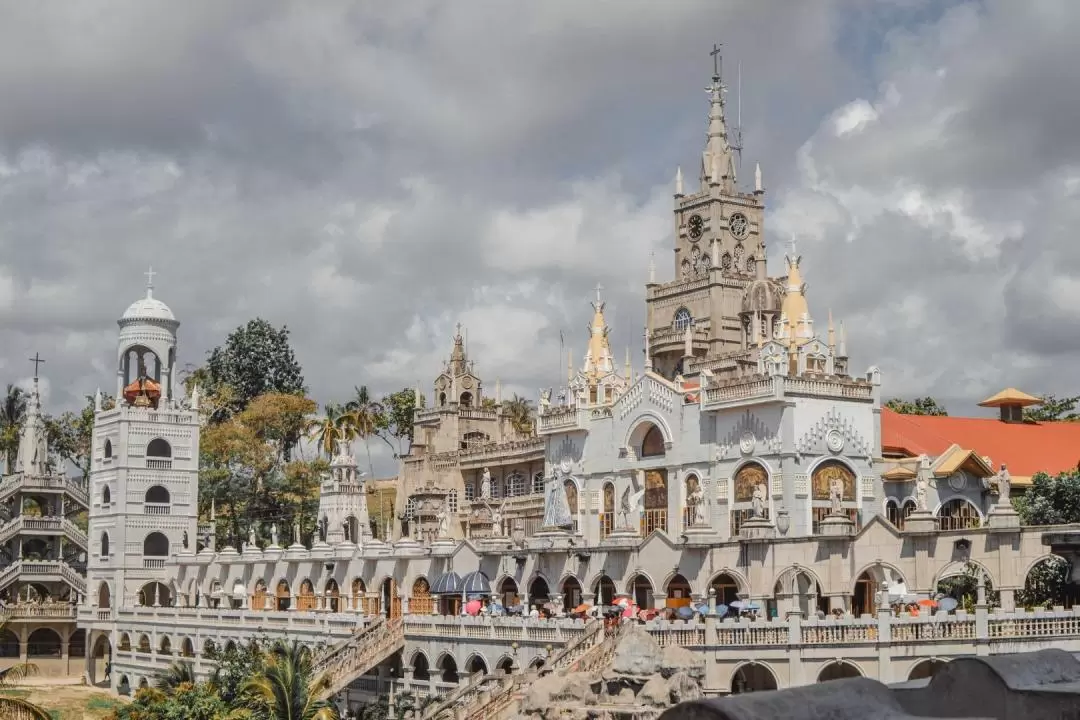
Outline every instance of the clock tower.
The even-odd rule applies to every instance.
[[[735,154],[740,148],[730,140],[725,114],[725,88],[717,62],[718,50],[714,49],[714,71],[708,91],[709,97],[708,129],[699,172],[699,187],[686,193],[681,169],[677,172],[674,199],[674,281],[658,284],[652,269],[647,287],[647,361],[654,371],[666,376],[694,374],[704,368],[719,372],[738,369],[740,359],[752,346],[752,330],[747,327],[743,305],[746,289],[753,281],[765,278],[765,247],[763,239],[764,196],[759,168],[755,170],[754,191],[741,192],[737,180]],[[748,367],[752,360],[744,358]]]

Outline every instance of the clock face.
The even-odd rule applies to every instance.
[[[703,221],[700,215],[695,214],[689,217],[687,226],[690,238],[695,240],[701,237],[703,230]]]
[[[731,232],[734,237],[741,240],[747,237],[749,230],[749,224],[745,215],[741,213],[734,213],[729,219],[729,227]]]

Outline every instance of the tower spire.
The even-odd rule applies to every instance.
[[[45,476],[47,472],[47,462],[48,456],[46,434],[41,411],[39,384],[39,365],[44,362],[38,352],[34,357],[29,359],[35,366],[32,388],[26,405],[25,418],[21,429],[14,471],[33,476]]]
[[[729,142],[724,112],[725,104],[724,95],[727,89],[722,80],[722,59],[720,45],[714,44],[713,49],[710,53],[713,59],[713,68],[712,83],[706,89],[710,97],[709,119],[706,146],[702,156],[701,175],[702,191],[710,184],[720,184],[724,192],[729,193],[735,191],[735,168],[732,148]]]

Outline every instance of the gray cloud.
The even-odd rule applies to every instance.
[[[704,131],[710,44],[724,40],[729,83],[741,59],[747,171],[761,161],[772,206],[766,223],[775,274],[788,239],[798,236],[819,328],[829,308],[845,320],[856,365],[882,365],[890,392],[933,392],[961,404],[1010,383],[1062,393],[1070,391],[1080,293],[1070,282],[1080,261],[1070,242],[1076,179],[1074,85],[1076,9],[1064,2],[1022,12],[1010,1],[970,4],[824,2],[682,3],[467,3],[103,2],[69,6],[4,3],[0,28],[0,196],[0,366],[12,381],[30,375],[25,358],[38,349],[49,358],[50,406],[59,410],[110,381],[116,318],[141,291],[148,263],[157,269],[157,292],[182,320],[181,362],[196,362],[231,329],[257,314],[290,328],[312,392],[321,401],[340,398],[365,381],[381,392],[433,378],[456,321],[468,324],[471,351],[490,387],[499,376],[507,392],[529,393],[560,380],[559,330],[580,357],[594,284],[604,284],[618,359],[629,345],[638,368],[648,255],[655,250],[661,280],[669,276],[671,178],[678,163],[693,178]]]

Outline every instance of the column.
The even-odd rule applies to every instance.
[[[667,594],[664,592],[655,592],[655,590],[652,594],[653,603],[653,607],[657,609],[662,609],[666,606]]]

